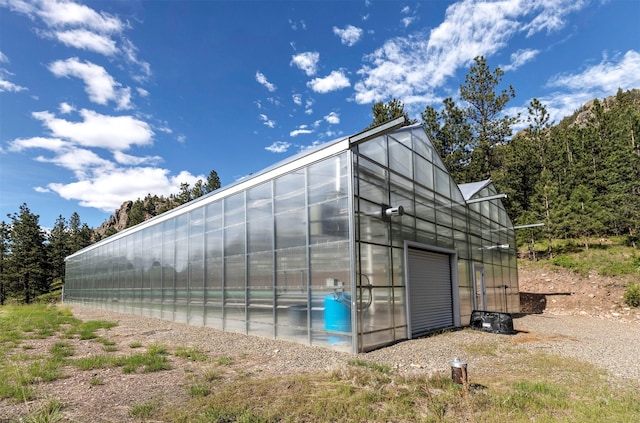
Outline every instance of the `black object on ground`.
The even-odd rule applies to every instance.
[[[513,324],[513,319],[510,313],[473,310],[471,315],[470,324],[471,328],[488,332],[500,334],[506,334],[511,335],[516,333]]]

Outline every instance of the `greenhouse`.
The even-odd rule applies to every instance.
[[[361,133],[329,142],[96,243],[66,258],[64,301],[251,335],[281,339],[355,353],[362,352],[443,329],[468,325],[472,310],[519,312],[519,299],[514,228],[491,181],[456,185],[420,125],[405,126],[402,118]]]

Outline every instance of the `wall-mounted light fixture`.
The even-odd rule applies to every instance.
[[[404,215],[404,210],[403,206],[398,206],[396,207],[389,207],[383,208],[383,215],[387,217],[400,216]]]

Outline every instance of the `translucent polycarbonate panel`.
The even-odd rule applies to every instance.
[[[273,250],[273,238],[274,234],[273,221],[273,216],[269,216],[258,219],[250,220],[247,223],[247,252],[252,253],[262,251]]]
[[[360,282],[365,285],[382,286],[387,286],[391,284],[390,275],[388,271],[391,264],[391,252],[389,247],[359,242],[360,271]]]
[[[311,260],[310,264],[311,274],[311,282],[310,291],[312,316],[314,310],[324,310],[324,320],[314,320],[310,321],[312,344],[329,345],[337,349],[350,350],[351,344],[352,323],[351,318],[351,299],[349,293],[351,292],[349,243],[345,241],[312,246],[310,250]]]
[[[263,290],[273,290],[274,280],[274,270],[273,251],[268,251],[266,252],[262,252],[249,254],[247,258],[248,262],[248,274],[247,285],[253,288]]]
[[[181,239],[185,238],[189,236],[189,215],[187,214],[177,215],[174,219],[175,225],[173,235],[174,239]]]
[[[434,153],[433,148],[424,131],[422,129],[418,130],[412,130],[413,140],[413,150],[420,155],[426,159],[430,162],[432,161]]]
[[[192,261],[190,264],[190,277],[188,294],[189,310],[189,324],[202,325],[205,323],[204,318],[205,311],[204,307],[205,301],[205,274],[205,263],[203,259],[198,261]]]
[[[416,220],[413,216],[405,215],[391,218],[391,244],[395,247],[402,247],[405,241],[416,241],[417,237],[415,228],[416,226]]]
[[[309,208],[310,232],[310,244],[333,242],[349,239],[349,217],[348,202],[346,197],[337,198],[337,199],[315,204],[311,204]]]
[[[436,222],[435,211],[435,197],[433,192],[429,190],[416,185],[415,188],[415,216],[423,220],[431,222]]]
[[[437,245],[444,248],[453,249],[454,245],[453,234],[453,230],[450,228],[438,225],[436,225],[437,236],[436,241],[437,239]]]
[[[305,179],[305,173],[304,169],[302,169],[285,175],[275,179],[275,196],[274,200],[275,212],[277,214],[295,209],[299,209],[305,207],[306,203],[305,192],[306,192]]]
[[[276,337],[290,339],[307,339],[308,288],[308,280],[307,249],[303,247],[276,250],[276,296],[275,303],[277,307],[276,322],[278,326]]]
[[[246,264],[244,255],[225,257],[224,266],[224,325],[225,329],[231,328],[243,332],[245,327],[244,323],[238,324],[245,321],[245,298],[246,294],[245,283]],[[229,322],[234,319],[237,322]]]
[[[147,301],[152,311],[150,312],[151,317],[160,318],[161,316],[163,294],[162,277],[162,268],[159,260],[154,262],[149,272],[150,284],[150,291]]]
[[[480,235],[482,231],[482,222],[480,214],[474,211],[470,211],[468,214],[469,218],[469,232],[475,235],[480,236]]]
[[[240,192],[227,197],[224,200],[224,225],[228,227],[233,225],[242,224],[245,222],[245,203],[244,192]]]
[[[460,231],[467,232],[467,216],[464,208],[454,204],[451,210],[452,216],[452,227]]]
[[[306,245],[307,236],[306,211],[305,209],[291,209],[287,211],[276,215],[275,218],[275,243],[276,249],[282,249]]]
[[[347,194],[347,177],[346,154],[329,158],[308,167],[308,204],[320,203],[329,200],[340,198]]]
[[[223,258],[207,258],[205,264],[205,325],[222,329],[223,303],[222,299],[223,295]]]
[[[473,289],[471,277],[471,268],[470,263],[466,260],[458,260],[458,282],[459,287],[458,290],[460,310],[461,322],[466,325],[469,320],[474,307],[473,306]]]
[[[358,153],[363,156],[367,157],[383,166],[388,167],[387,152],[387,135],[383,135],[370,140],[368,140],[358,145]]]
[[[470,258],[471,254],[469,250],[468,234],[465,232],[453,229],[454,244],[454,248],[458,253],[458,259],[466,259]]]
[[[358,224],[358,238],[362,241],[370,242],[387,245],[389,244],[389,229],[387,221],[381,217],[382,213],[380,205],[360,199],[359,202],[359,210],[357,222]]]
[[[357,195],[372,202],[380,204],[388,204],[389,200],[388,183],[388,170],[378,165],[363,158],[359,158],[358,163],[357,175],[358,179],[358,188]]]
[[[175,285],[177,289],[182,290],[188,288],[188,280],[189,248],[189,239],[184,238],[175,241],[175,263],[174,265],[176,277],[175,275],[176,284]]]
[[[436,245],[436,226],[434,223],[421,220],[422,219],[416,219],[416,241],[428,245]]]
[[[270,181],[251,188],[247,190],[246,198],[247,216],[247,221],[250,222],[254,220],[269,219],[272,215],[272,185]]]
[[[445,197],[436,194],[435,198],[436,214],[436,224],[446,226],[450,228],[452,227],[452,223],[451,204],[449,199]]]
[[[222,228],[222,201],[221,200],[205,205],[205,232],[213,231],[214,230],[218,230]]]
[[[450,188],[451,178],[448,173],[444,170],[434,166],[435,180],[435,191],[439,194],[448,198],[450,198]]]
[[[219,258],[223,256],[223,247],[222,243],[223,235],[223,231],[219,230],[217,231],[207,232],[205,235],[205,258]]]
[[[489,201],[490,207],[490,219],[494,222],[499,222],[499,210],[497,205],[495,201],[491,201],[490,203]]]
[[[466,202],[459,188],[456,185],[454,180],[452,185],[451,192],[451,197],[453,202],[456,203],[462,207],[466,207]]]
[[[404,145],[407,149],[411,150],[413,149],[412,142],[412,132],[406,130],[404,131],[399,131],[392,134],[388,135],[389,140],[393,139],[394,141]]]
[[[394,315],[395,335],[395,339],[398,340],[407,339],[406,324],[407,326],[406,317],[406,291],[404,287],[394,287]]]
[[[364,287],[356,291],[362,296],[360,307],[361,307],[361,314],[362,332],[365,333],[394,328],[393,309],[393,289],[389,286],[383,286],[381,287],[374,287],[368,288]],[[383,340],[390,343],[394,338]]]
[[[163,236],[162,253],[162,313],[161,315],[163,319],[173,319],[174,301],[175,265],[175,244],[166,231]]]
[[[255,253],[248,256],[248,322],[248,332],[253,334],[269,336],[273,336],[274,332],[274,272],[273,251]]]
[[[199,207],[189,212],[189,235],[192,236],[196,234],[204,233],[205,229],[205,207]]]
[[[230,227],[225,227],[224,232],[224,256],[231,256],[245,253],[245,224],[238,224]]]
[[[391,275],[392,285],[397,287],[405,285],[404,274],[404,248],[392,248],[391,251],[392,256],[391,269],[390,267]]]
[[[203,261],[205,254],[205,235],[202,233],[192,233],[189,239],[189,262],[198,261]]]
[[[411,150],[404,145],[398,142],[391,137],[390,136],[388,141],[389,157],[389,168],[394,171],[410,179],[413,179],[413,162],[412,158],[413,154]]]
[[[392,207],[397,207],[402,206],[405,214],[415,216],[414,188],[412,180],[403,177],[394,173],[390,173],[390,201],[389,205]]]

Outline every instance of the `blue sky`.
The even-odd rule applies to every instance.
[[[526,107],[534,96],[542,101],[556,122],[589,100],[615,94],[618,89],[640,88],[640,0],[590,0],[416,1],[150,1],[122,0],[79,2],[52,0],[0,0],[0,219],[17,212],[25,202],[44,227],[52,227],[59,214],[68,219],[75,210],[90,227],[97,227],[125,201],[143,197],[148,193],[163,195],[177,193],[181,182],[193,183],[215,169],[225,186],[314,145],[358,132],[371,123],[373,102],[399,98],[415,119],[427,105],[439,108],[446,97],[457,99],[459,87],[477,55],[485,56],[490,67],[505,70],[503,83],[514,87],[517,95],[509,104],[508,114],[526,113]]]

